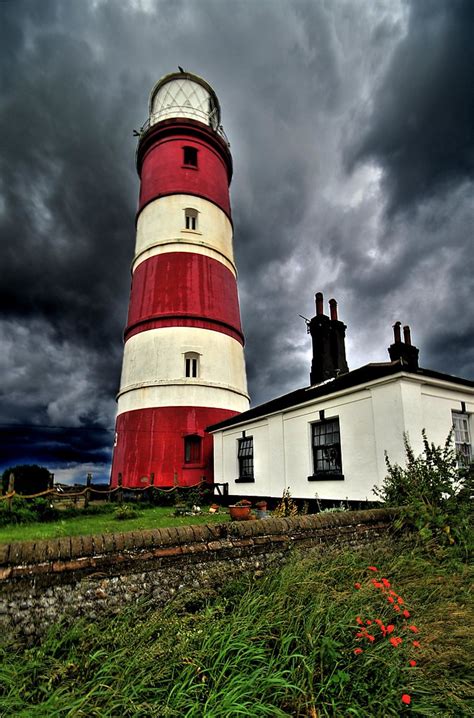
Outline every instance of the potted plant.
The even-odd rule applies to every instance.
[[[250,517],[251,501],[244,499],[237,502],[233,505],[229,505],[229,511],[231,520],[240,521],[244,520],[248,520]]]
[[[256,510],[256,515],[258,519],[267,518],[268,516],[267,506],[267,502],[264,500],[260,500],[262,501],[257,502],[255,506],[257,511]]]

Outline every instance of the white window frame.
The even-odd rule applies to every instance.
[[[198,217],[199,211],[193,208],[185,208],[184,212],[185,218],[185,230],[189,231],[193,231],[198,232]]]
[[[472,461],[473,456],[470,421],[470,415],[466,412],[452,410],[453,434],[456,454],[461,465],[467,465]]]
[[[195,379],[199,378],[200,361],[200,357],[198,353],[194,352],[186,352],[184,356],[185,363],[184,368],[186,378],[190,378]]]

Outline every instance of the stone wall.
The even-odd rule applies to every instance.
[[[250,571],[260,573],[284,560],[296,550],[304,551],[320,545],[360,547],[386,534],[392,523],[393,513],[382,509],[364,511],[328,513],[287,518],[184,527],[13,543],[0,546],[0,629],[3,635],[11,635],[31,642],[43,634],[49,626],[60,619],[70,622],[83,615],[91,620],[118,612],[123,606],[139,599],[150,599],[159,607],[179,591],[218,586],[237,572]]]

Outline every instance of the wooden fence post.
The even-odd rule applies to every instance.
[[[14,491],[15,478],[13,472],[11,472],[9,476],[8,488],[7,493],[11,495]],[[12,510],[12,506],[13,496],[12,496],[7,500],[8,504],[8,510],[10,511]]]
[[[88,506],[90,501],[90,488],[92,480],[92,474],[88,472],[86,482],[86,488],[84,502],[84,508],[85,510]]]
[[[123,503],[123,496],[122,479],[122,475],[120,472],[118,475],[118,493],[117,491],[118,497],[118,503],[121,504]]]

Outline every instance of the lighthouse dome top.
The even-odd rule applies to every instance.
[[[220,107],[216,94],[210,85],[202,78],[192,73],[181,71],[168,74],[160,79],[152,89],[149,101],[149,125],[151,126],[163,120],[174,118],[189,118],[203,123],[211,127],[217,132],[220,128]]]

